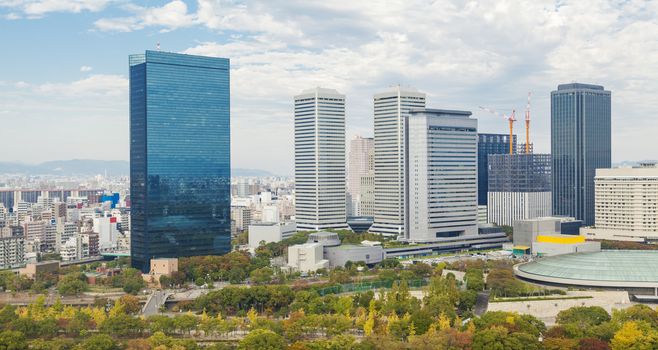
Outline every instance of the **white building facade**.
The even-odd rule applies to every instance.
[[[369,231],[388,235],[401,236],[404,230],[405,222],[404,204],[405,176],[404,158],[405,152],[405,119],[410,109],[425,107],[426,95],[414,89],[404,88],[398,86],[385,92],[379,93],[374,96],[374,159],[375,175],[374,179],[375,197],[374,223]]]
[[[406,151],[407,177],[405,192],[406,223],[404,233],[404,240],[412,242],[437,242],[444,238],[478,234],[477,171],[477,120],[470,118],[471,112],[433,109],[418,109],[411,111],[407,119]]]
[[[345,157],[345,96],[332,89],[317,88],[304,91],[295,97],[295,218],[297,225],[297,230],[348,229],[346,222],[346,180]]]
[[[581,235],[585,235],[589,239],[597,239],[631,241],[654,243],[658,242],[658,167],[654,164],[644,164],[636,168],[597,169],[595,179],[595,226],[581,228]]]

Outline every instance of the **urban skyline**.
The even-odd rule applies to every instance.
[[[347,139],[355,135],[372,136],[372,94],[397,83],[418,88],[441,105],[473,111],[484,133],[506,133],[506,124],[476,109],[479,104],[498,109],[522,108],[528,90],[533,92],[533,121],[535,152],[549,152],[549,93],[557,83],[576,81],[601,84],[618,93],[612,105],[616,116],[623,116],[624,123],[613,120],[613,161],[651,159],[650,147],[622,140],[651,139],[649,131],[658,127],[650,116],[658,108],[649,98],[657,89],[651,66],[655,66],[653,41],[647,40],[656,32],[654,4],[647,3],[635,8],[632,4],[590,6],[585,2],[556,4],[549,2],[496,8],[491,5],[451,5],[445,20],[449,24],[437,24],[424,15],[396,26],[386,23],[397,13],[404,13],[407,5],[390,5],[390,9],[366,8],[356,4],[330,12],[348,18],[350,26],[340,29],[322,17],[324,26],[309,26],[302,14],[319,6],[310,4],[296,15],[287,6],[276,11],[268,4],[226,5],[225,11],[198,12],[207,2],[171,2],[160,8],[143,6],[129,9],[103,2],[96,6],[60,7],[28,7],[19,1],[0,4],[0,34],[15,33],[16,38],[4,37],[6,56],[2,72],[0,118],[14,120],[0,146],[7,147],[23,137],[28,126],[37,124],[47,126],[31,133],[45,142],[59,142],[55,135],[73,128],[90,147],[81,148],[64,144],[48,156],[32,143],[7,155],[5,160],[31,163],[53,158],[128,159],[127,138],[127,71],[122,63],[126,55],[161,45],[162,50],[231,57],[235,63],[233,153],[236,167],[266,169],[278,174],[291,175],[294,161],[289,155],[293,149],[290,108],[284,101],[308,86],[330,86],[346,94]],[[425,40],[417,33],[430,24],[438,26],[463,42]],[[90,143],[94,127],[100,124],[117,140],[111,149]],[[255,151],[265,147],[265,135],[281,135],[281,141],[272,147],[273,158]],[[456,23],[461,17],[479,32],[489,32],[495,44],[482,43],[472,30]],[[34,51],[46,47],[52,60],[45,64],[29,64],[39,55]],[[524,13],[523,20],[505,26],[506,18]],[[177,10],[168,22],[157,9]],[[410,61],[421,48],[429,50],[426,58]],[[453,45],[453,50],[467,53],[463,57],[447,54],[446,45]],[[614,48],[615,42],[623,42],[638,52]],[[66,21],[68,25],[46,30],[41,29]],[[582,31],[576,23],[587,23],[589,31]],[[82,103],[72,104],[78,95],[86,98]],[[62,43],[60,37],[73,37],[72,42]],[[336,33],[348,35],[344,41]],[[275,82],[287,81],[283,88]],[[26,59],[18,56],[25,49]],[[429,7],[421,13],[433,13]],[[527,32],[530,40],[521,40]],[[149,22],[143,20],[148,12]]]

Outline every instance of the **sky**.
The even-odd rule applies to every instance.
[[[0,0],[0,160],[30,163],[71,158],[118,160],[129,159],[128,55],[154,49],[159,42],[162,51],[225,57],[231,59],[231,125],[232,167],[264,169],[280,175],[293,174],[293,95],[316,86],[336,89],[346,95],[347,141],[356,135],[373,136],[373,94],[399,84],[427,93],[427,107],[470,110],[478,120],[480,132],[508,133],[507,121],[478,108],[484,106],[506,113],[515,108],[518,116],[523,117],[528,92],[532,92],[531,111],[531,136],[536,152],[550,152],[550,92],[562,83],[577,82],[599,84],[612,91],[612,162],[658,158],[658,97],[658,1],[533,0],[529,1],[398,0],[374,1],[223,1],[35,0]],[[524,139],[524,126],[521,120],[515,124],[515,133]]]

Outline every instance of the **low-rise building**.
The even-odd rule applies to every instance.
[[[295,245],[288,247],[288,267],[301,272],[313,272],[319,269],[329,267],[329,261],[324,258],[323,245],[319,243],[305,243],[303,244]]]
[[[348,261],[355,262],[363,262],[368,265],[373,265],[381,262],[384,258],[384,251],[382,245],[361,245],[347,244],[338,246],[330,247],[325,247],[325,257],[329,262],[329,267],[343,267]]]
[[[296,230],[296,225],[292,222],[285,223],[265,222],[255,223],[249,225],[248,234],[248,242],[249,248],[254,249],[260,246],[261,242],[267,243],[274,242],[278,242],[295,234]]]
[[[59,261],[42,261],[44,262],[29,263],[23,268],[19,269],[19,274],[34,279],[37,275],[45,273],[56,273],[59,271],[60,265]]]
[[[567,217],[552,216],[554,217],[541,217],[532,219],[520,220],[515,221],[513,227],[513,245],[526,246],[530,247],[538,235],[555,235],[559,234],[572,235],[577,232],[582,223],[582,221]]]
[[[565,254],[584,252],[597,252],[601,250],[601,242],[585,241],[584,236],[554,234],[552,235],[538,235],[532,245],[532,254],[539,256],[551,256]]]

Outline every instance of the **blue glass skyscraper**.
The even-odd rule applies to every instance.
[[[583,221],[584,225],[594,225],[594,186],[595,168],[611,168],[611,92],[604,90],[604,86],[575,83],[558,85],[558,90],[551,92],[551,146],[553,162],[553,183],[552,188],[553,214],[574,217]]]
[[[229,60],[146,50],[145,54],[131,55],[129,59],[130,79],[130,114],[131,236],[131,257],[133,266],[148,273],[151,258],[222,254],[230,251],[230,101]]]

